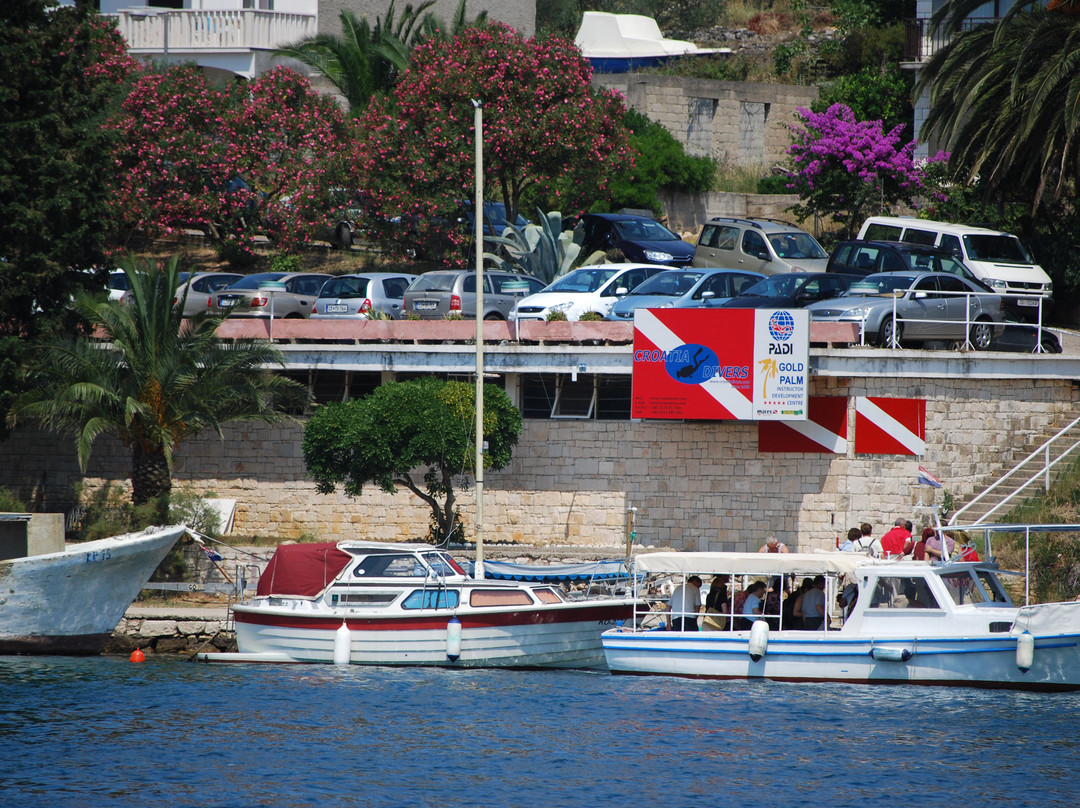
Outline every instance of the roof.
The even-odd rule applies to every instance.
[[[280,544],[260,577],[257,588],[256,596],[281,595],[303,597],[315,597],[327,587],[340,573],[353,557],[333,543]]]
[[[670,572],[716,574],[753,575],[808,574],[843,574],[854,573],[860,566],[883,563],[862,554],[845,552],[811,553],[742,553],[715,552],[660,552],[635,555],[634,562],[638,572]]]

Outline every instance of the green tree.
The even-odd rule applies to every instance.
[[[159,272],[151,265],[131,260],[122,262],[135,300],[129,305],[80,297],[74,306],[107,342],[84,336],[61,336],[43,342],[32,351],[27,371],[27,390],[11,410],[9,424],[33,422],[49,430],[70,433],[75,437],[78,461],[85,471],[94,441],[102,434],[113,434],[132,452],[132,503],[139,505],[164,498],[170,491],[174,449],[184,440],[209,427],[220,433],[221,423],[238,420],[282,421],[287,417],[284,410],[302,408],[309,401],[307,392],[293,381],[264,369],[281,361],[280,352],[265,340],[221,341],[215,333],[219,320],[202,315],[187,321],[182,318],[183,302],[172,305],[178,283],[177,258],[171,259]]]
[[[339,483],[348,496],[359,496],[365,483],[371,483],[391,494],[400,487],[411,491],[429,506],[432,512],[431,541],[446,541],[456,529],[458,521],[454,477],[472,472],[475,455],[475,388],[470,384],[427,377],[416,380],[383,384],[366,398],[320,406],[306,425],[302,445],[304,462],[320,493],[331,493]],[[485,469],[497,470],[508,464],[522,428],[521,414],[504,391],[493,385],[484,385],[484,440],[489,444],[484,454]]]
[[[840,103],[851,109],[857,120],[866,121],[881,121],[884,131],[890,131],[903,124],[905,133],[913,132],[913,108],[910,100],[912,82],[894,63],[884,67],[865,67],[855,73],[841,76],[832,83],[821,90],[819,97],[811,103],[812,112],[825,112],[832,104]]]
[[[105,239],[111,219],[104,189],[111,167],[111,134],[101,129],[101,121],[122,97],[126,77],[136,68],[115,28],[85,5],[55,9],[45,0],[7,0],[0,4],[0,152],[0,413],[6,412],[19,390],[16,374],[26,346],[40,334],[76,327],[68,302],[78,290],[105,289],[105,272],[71,272],[72,268],[88,269],[105,266]]]

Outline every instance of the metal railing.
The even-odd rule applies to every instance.
[[[955,525],[963,514],[968,512],[991,496],[1007,489],[1005,484],[1017,477],[1019,483],[1003,499],[992,506],[975,521],[983,522],[1012,502],[1020,495],[1041,479],[1044,491],[1049,490],[1051,479],[1051,470],[1080,447],[1080,418],[1077,418],[1055,434],[992,484],[950,516],[949,525]],[[1019,478],[1022,469],[1029,467],[1037,460],[1041,461],[1028,479]]]
[[[108,16],[114,20],[130,51],[137,53],[162,53],[166,56],[171,52],[272,50],[316,33],[316,17],[311,15],[249,9],[233,10],[182,10],[128,9]]]
[[[905,20],[903,61],[908,62],[922,62],[927,60],[943,47],[949,43],[950,37],[946,36],[941,30],[933,31],[929,19],[921,18]],[[998,18],[994,17],[970,17],[963,23],[961,30],[966,31],[982,25],[996,22]]]

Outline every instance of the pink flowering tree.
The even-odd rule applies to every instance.
[[[142,76],[125,101],[122,114],[108,124],[122,135],[114,154],[116,173],[109,199],[119,222],[152,238],[186,228],[202,229],[224,256],[240,261],[252,256],[256,235],[263,233],[285,250],[294,250],[318,236],[334,213],[333,189],[342,184],[344,163],[340,156],[345,121],[335,102],[314,92],[305,78],[285,68],[274,69],[249,85],[214,85],[192,64]]]
[[[468,29],[449,41],[432,41],[414,48],[411,65],[389,98],[375,98],[360,121],[361,136],[355,155],[356,167],[373,212],[372,223],[388,251],[408,246],[401,241],[402,222],[425,251],[460,258],[469,234],[451,224],[465,202],[475,198],[474,99],[483,103],[485,196],[504,202],[510,221],[521,211],[527,216],[537,207],[577,213],[605,194],[609,177],[632,160],[623,115],[625,108],[620,95],[591,87],[591,69],[574,44],[558,38],[528,39],[502,24]]]
[[[787,149],[794,167],[789,173],[788,187],[798,193],[801,202],[790,209],[800,217],[826,216],[843,225],[848,233],[853,233],[864,218],[871,213],[884,213],[900,203],[911,204],[924,189],[922,171],[911,158],[915,143],[902,143],[900,125],[885,133],[881,121],[858,121],[848,106],[836,103],[820,114],[800,107],[797,112],[804,125],[790,127],[794,143]]]

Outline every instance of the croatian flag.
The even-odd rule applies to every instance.
[[[937,488],[942,488],[942,483],[937,478],[921,465],[919,465],[918,470],[917,483],[923,485],[928,485]]]

